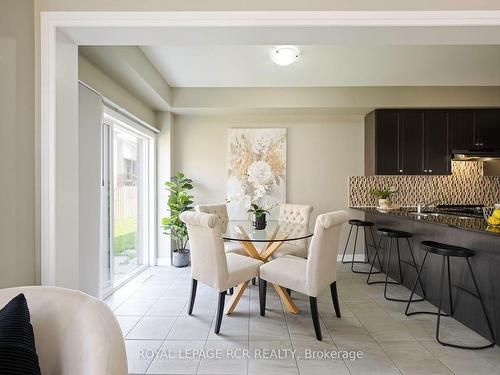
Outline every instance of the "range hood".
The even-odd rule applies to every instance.
[[[452,160],[462,161],[466,161],[471,160],[469,161],[480,160],[485,161],[499,159],[500,161],[500,149],[470,149],[466,150],[452,150]]]
[[[496,149],[472,149],[468,150],[452,150],[452,160],[459,161],[481,161],[483,165],[482,171],[482,175],[485,176],[500,177],[500,150]]]

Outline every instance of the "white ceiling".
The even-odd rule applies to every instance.
[[[302,56],[298,62],[287,67],[280,67],[271,62],[268,55],[272,45],[196,45],[179,45],[144,46],[140,48],[164,78],[173,87],[321,87],[344,86],[427,86],[472,85],[487,86],[500,85],[500,46],[434,45],[419,46],[385,45],[306,45],[300,46]]]

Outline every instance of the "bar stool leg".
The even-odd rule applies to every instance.
[[[400,280],[401,285],[403,282],[403,275],[401,265],[400,249],[399,246],[399,238],[396,238],[397,251],[398,259],[399,274]]]
[[[345,262],[344,259],[346,253],[350,238],[353,227],[353,225],[350,225],[350,228],[348,236],[344,250],[341,262],[344,264],[349,262]]]
[[[372,243],[374,247],[376,243],[376,242],[372,227],[370,227],[371,236],[372,238]],[[381,272],[382,268],[381,261],[379,255],[378,257],[378,253],[377,256],[379,265],[379,269]],[[380,240],[379,243],[380,245]]]
[[[414,267],[418,274],[418,268],[413,252],[409,239],[407,237],[407,242],[409,250],[412,260]],[[425,299],[426,296],[424,288],[422,283],[421,278],[419,280],[420,286],[422,293],[423,298]],[[451,293],[450,291],[450,295],[451,297]],[[427,256],[427,253],[426,254]]]
[[[446,257],[443,256],[441,268],[440,287],[440,295],[438,309],[437,316],[436,335],[436,339],[440,344],[445,345],[444,343],[440,341],[439,337],[440,329],[440,324],[441,314],[443,295],[444,278]]]
[[[417,302],[412,300],[413,296],[415,293],[418,283],[420,282],[421,276],[424,266],[428,253],[426,252],[419,270],[418,271],[417,276],[408,301],[407,306],[405,310],[405,315],[408,316],[418,314],[423,312],[415,312],[409,313],[410,304],[413,302]]]
[[[367,235],[366,226],[363,227],[364,231],[365,249],[365,262],[370,263],[369,255],[368,250],[368,244]]]
[[[392,250],[392,242],[393,240],[391,236],[389,246],[386,263],[386,271],[384,291],[384,296],[387,300],[387,287],[389,274],[390,266],[390,261]]]
[[[448,255],[447,258],[447,262],[448,280],[448,288],[450,307],[450,315],[453,315],[454,312],[452,294],[452,290],[450,266],[450,259]]]
[[[367,280],[367,284],[370,285],[375,282],[370,282],[370,278],[372,274],[376,274],[381,272],[382,270],[381,263],[379,255],[379,251],[382,239],[382,236],[380,236],[375,252],[368,275]],[[380,270],[381,271],[376,272],[372,272],[374,267],[376,257],[378,259]]]
[[[351,271],[354,272],[355,255],[357,244],[358,234],[359,230],[359,226],[357,226],[356,229],[356,233],[355,238],[353,251],[352,258],[351,267]]]

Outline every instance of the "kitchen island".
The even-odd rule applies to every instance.
[[[420,265],[424,254],[419,245],[421,241],[428,240],[469,248],[475,252],[475,256],[471,258],[471,263],[497,338],[500,338],[500,231],[495,228],[488,227],[482,218],[464,217],[457,215],[416,215],[411,212],[415,209],[401,209],[382,212],[372,207],[351,207],[365,212],[365,220],[374,222],[376,227],[384,227],[406,231],[412,233],[411,243],[418,267]],[[454,318],[461,322],[483,336],[488,338],[487,326],[483,316],[479,301],[467,291],[474,291],[473,283],[467,268],[466,262],[462,259],[450,259],[452,292],[454,307]],[[422,275],[427,300],[435,306],[439,303],[440,276],[442,257],[429,253]],[[408,265],[410,260],[409,254],[405,250],[406,242],[400,241],[401,257],[404,276],[403,283],[410,290],[416,277],[416,271]],[[398,274],[397,257],[393,257],[389,266],[389,274],[393,279],[398,280]],[[383,261],[383,271],[386,272],[384,256],[387,251],[388,241],[382,240],[380,253]],[[449,303],[444,292],[443,305],[447,313]],[[411,309],[418,309],[418,303],[414,303]],[[402,310],[407,306],[401,304]]]

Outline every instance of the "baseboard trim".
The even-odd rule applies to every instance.
[[[156,263],[157,266],[167,266],[171,265],[170,257],[160,257],[162,258],[157,258]]]

